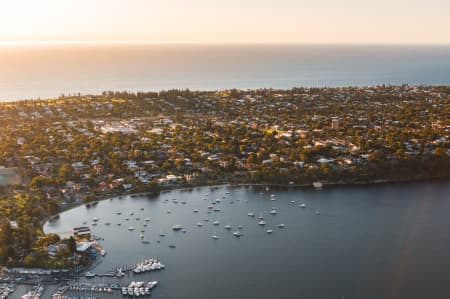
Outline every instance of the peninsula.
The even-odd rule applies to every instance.
[[[48,267],[69,267],[74,249],[73,240],[68,240],[64,251],[55,258],[49,258],[48,248],[59,239],[54,236],[44,236],[41,227],[42,221],[68,207],[123,193],[156,192],[165,189],[229,183],[296,185],[310,185],[314,182],[345,184],[404,181],[434,179],[448,179],[450,175],[450,86],[404,86],[387,86],[331,88],[310,88],[206,91],[172,90],[157,92],[105,92],[100,95],[68,95],[46,100],[28,100],[0,103],[0,265],[14,265]]]

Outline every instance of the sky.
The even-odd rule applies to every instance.
[[[358,43],[419,44],[450,44],[450,0],[272,0],[65,0],[0,0],[0,43],[77,42],[137,42],[160,43]]]

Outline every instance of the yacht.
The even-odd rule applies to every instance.
[[[230,230],[232,228],[231,225],[225,225],[224,227],[225,229]]]
[[[251,212],[247,214],[249,217],[254,217],[255,216],[254,213]]]
[[[323,188],[323,184],[320,182],[313,182],[313,187],[317,190],[321,190]]]
[[[265,233],[271,234],[273,231],[271,229],[269,229],[265,231],[267,232]]]
[[[93,222],[97,222],[99,219],[96,217],[95,216],[92,220]]]
[[[240,231],[238,230],[234,232],[233,231],[233,235],[237,237],[241,237],[242,235]]]
[[[214,211],[217,212],[221,211],[220,208],[216,208],[218,207],[214,208],[213,212]]]
[[[306,208],[306,206],[303,202],[302,204],[300,204],[301,209],[302,208]]]
[[[266,225],[267,224],[263,221],[265,220],[262,220],[257,223],[262,226]]]
[[[135,229],[133,228],[135,227],[131,226],[127,229],[131,231]]]
[[[219,225],[221,223],[219,221],[215,221],[214,220],[213,225]]]
[[[297,202],[294,200],[289,201],[294,204]]]
[[[276,209],[272,209],[269,213],[273,215],[276,215],[277,214],[277,210]]]
[[[182,230],[182,226],[177,224],[178,225],[175,225],[171,228],[175,231],[177,231]]]
[[[278,227],[280,228],[284,228],[286,226],[283,224],[279,224]]]
[[[215,235],[214,234],[211,238],[215,240],[219,239],[219,237]]]
[[[150,281],[149,283],[148,281],[147,288],[149,288],[150,290],[157,286],[158,282],[159,281]]]

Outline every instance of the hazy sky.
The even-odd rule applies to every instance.
[[[322,43],[431,43],[450,44],[450,0],[242,0],[36,0],[0,0],[0,42],[73,41],[105,41],[180,42],[218,43],[239,42],[299,42]]]

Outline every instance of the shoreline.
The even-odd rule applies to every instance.
[[[59,210],[56,214],[50,215],[41,221],[41,229],[44,234],[44,225],[53,217],[65,212],[82,206],[88,203],[100,202],[109,199],[111,199],[122,196],[142,196],[153,195],[158,196],[162,193],[177,191],[184,191],[196,188],[217,187],[229,186],[234,187],[266,186],[268,187],[283,188],[314,189],[316,188],[311,184],[284,184],[262,183],[242,183],[224,182],[210,185],[196,185],[188,187],[177,186],[173,188],[162,189],[156,193],[151,191],[145,192],[120,192],[116,194],[110,194],[98,195],[95,199],[91,201],[73,204],[65,208]],[[324,185],[320,190],[329,187],[343,187],[366,186],[373,186],[386,185],[419,183],[434,182],[441,182],[450,181],[448,178],[430,178],[426,179],[416,179],[394,180],[383,180],[383,179],[368,181],[342,182],[320,182]]]

